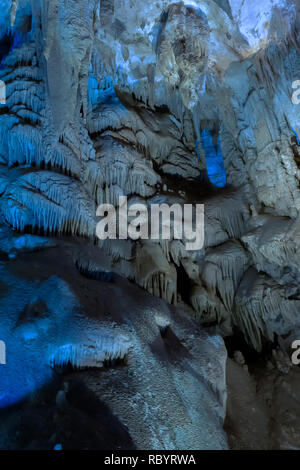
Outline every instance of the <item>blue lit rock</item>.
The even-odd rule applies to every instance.
[[[31,252],[53,250],[53,237],[59,236],[61,245],[70,251],[75,266],[93,282],[92,274],[103,272],[129,279],[161,301],[177,304],[201,323],[212,325],[218,333],[228,337],[236,328],[250,346],[260,352],[276,339],[286,345],[293,330],[299,331],[300,229],[299,219],[300,201],[300,115],[298,105],[292,102],[293,83],[300,79],[300,2],[289,0],[206,0],[180,1],[120,0],[18,1],[0,0],[0,78],[6,85],[6,102],[0,106],[0,213],[6,228],[0,235],[1,260],[9,260],[11,271]],[[102,203],[117,204],[120,195],[128,196],[128,202],[201,203],[205,203],[205,246],[199,251],[187,252],[182,241],[172,239],[165,242],[118,240],[98,241],[95,236],[97,206]],[[53,327],[47,314],[42,320],[27,321],[15,328],[11,318],[3,326],[5,334],[20,335],[25,344],[35,344],[42,330]],[[42,364],[85,356],[83,366],[95,364],[85,344],[82,349],[63,343],[52,348],[52,356],[45,354]],[[172,388],[178,390],[183,401],[187,400],[181,381],[194,390],[196,382],[172,371]],[[183,427],[175,437],[155,437],[155,442],[139,445],[175,447],[184,436]],[[48,380],[48,367],[40,374],[37,364],[32,382],[24,380],[24,394]],[[25,300],[35,303],[33,286],[22,280],[19,288]],[[38,286],[45,298],[49,283],[58,290],[62,279],[50,277]],[[13,315],[21,309],[9,295],[1,305],[2,313],[9,304]],[[17,280],[0,265],[7,283],[15,286]],[[219,426],[216,448],[225,446]],[[70,305],[64,311],[71,323],[74,313]],[[153,329],[155,312],[149,308],[149,322]],[[124,410],[115,400],[115,412],[121,416]],[[104,362],[103,350],[96,360],[98,367]],[[133,335],[138,335],[139,324],[133,320]],[[142,345],[153,360],[145,337]],[[200,418],[193,406],[191,420]],[[133,404],[141,412],[138,394]],[[8,226],[14,230],[13,235],[7,237]],[[113,282],[106,282],[106,289],[112,289]],[[146,371],[139,365],[140,377]],[[23,355],[17,350],[16,361]],[[53,319],[58,313],[53,306]]]

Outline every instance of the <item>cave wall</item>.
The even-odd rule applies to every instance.
[[[299,2],[291,0],[273,0],[263,2],[209,1],[174,2],[161,0],[156,2],[133,0],[53,1],[2,1],[0,78],[6,85],[6,104],[0,106],[0,210],[5,221],[15,230],[51,235],[79,236],[87,240],[80,250],[74,249],[74,260],[81,269],[93,272],[104,268],[126,277],[167,302],[181,305],[202,323],[213,325],[226,337],[237,327],[254,349],[261,350],[265,342],[297,331],[299,302],[299,148],[296,137],[300,132],[299,108],[292,102],[293,82],[299,78]],[[160,203],[203,203],[205,207],[205,247],[195,252],[188,252],[180,241],[101,241],[96,238],[96,208],[101,203],[117,204],[121,195],[127,195],[129,202]],[[98,257],[106,252],[105,262]]]

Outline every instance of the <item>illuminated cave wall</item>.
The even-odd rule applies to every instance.
[[[96,207],[103,202],[117,203],[121,194],[150,204],[159,193],[162,201],[188,201],[207,203],[205,249],[198,253],[187,253],[180,242],[174,241],[147,247],[149,261],[141,272],[136,254],[140,248],[134,243],[104,243],[103,247],[112,258],[110,268],[169,301],[177,302],[179,272],[183,268],[190,280],[188,302],[196,311],[199,318],[240,328],[250,343],[260,350],[263,339],[288,333],[298,307],[298,285],[297,236],[299,197],[298,147],[292,132],[299,132],[299,114],[291,99],[292,85],[299,75],[298,44],[298,3],[293,1],[262,2],[256,6],[257,16],[246,2],[240,9],[239,2],[160,2],[145,4],[140,9],[137,0],[128,6],[122,1],[70,2],[68,8],[61,2],[31,2],[23,0],[10,6],[10,2],[2,2],[1,78],[7,85],[7,104],[1,106],[1,211],[6,221],[17,230],[35,230],[48,234],[75,234],[95,239]],[[83,254],[79,262],[90,264]]]
[[[83,237],[80,253],[74,250],[74,263],[82,270],[93,272],[104,270],[96,250],[106,254],[105,269],[129,279],[155,296],[184,307],[202,323],[214,325],[225,337],[237,328],[251,346],[260,352],[266,341],[296,333],[299,327],[299,221],[300,193],[299,148],[300,116],[298,107],[292,102],[293,82],[300,79],[299,41],[299,2],[291,0],[270,0],[254,2],[200,0],[187,2],[123,0],[61,1],[22,0],[12,2],[1,0],[0,79],[6,84],[6,103],[0,106],[0,209],[3,220],[16,231],[48,236]],[[120,195],[126,195],[130,202],[143,202],[150,206],[154,201],[205,204],[205,247],[197,252],[187,252],[179,240],[165,242],[99,241],[95,236],[97,206],[102,203],[117,204]]]

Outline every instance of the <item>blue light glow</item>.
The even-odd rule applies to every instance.
[[[202,145],[205,151],[206,165],[209,179],[214,186],[222,188],[226,186],[226,174],[222,152],[221,150],[219,136],[217,142],[217,147],[214,146],[212,136],[210,131],[203,129],[201,132],[201,137]],[[197,155],[198,153],[198,142],[197,144]]]
[[[113,100],[118,100],[114,88],[114,83],[113,81],[109,76],[100,86],[97,80],[93,73],[89,76],[88,85],[88,100],[91,106],[96,106],[107,102]]]
[[[17,279],[6,270],[5,264],[0,264],[0,278],[7,292],[0,299],[0,311],[1,315],[0,332],[0,339],[6,344],[6,364],[0,364],[0,409],[18,403],[25,398],[51,381],[53,377],[53,373],[49,359],[55,350],[66,342],[75,342],[80,341],[81,329],[73,331],[70,327],[74,313],[78,308],[75,297],[68,289],[67,285],[54,275],[44,282]],[[47,299],[47,311],[42,315],[24,318],[20,321],[27,306],[40,298]]]

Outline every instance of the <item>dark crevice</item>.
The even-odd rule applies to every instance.
[[[114,277],[113,273],[112,272],[108,272],[97,270],[92,270],[87,267],[83,267],[78,261],[76,263],[76,267],[80,274],[84,277],[88,279],[100,281],[105,282],[112,282]]]

